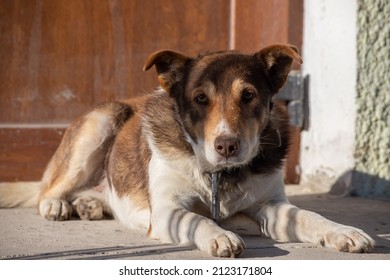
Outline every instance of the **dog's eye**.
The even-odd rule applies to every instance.
[[[252,101],[254,99],[255,95],[253,92],[246,90],[245,89],[242,93],[242,97],[241,97],[243,102],[248,103]]]
[[[195,102],[201,105],[207,105],[208,101],[208,99],[206,95],[204,94],[200,94],[196,97],[195,98]]]

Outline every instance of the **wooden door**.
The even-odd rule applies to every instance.
[[[162,49],[173,49],[192,55],[202,52],[233,48],[253,52],[268,44],[287,41],[300,47],[302,35],[302,0],[241,0],[160,0],[80,0],[76,1],[60,0],[2,0],[0,4],[0,181],[39,180],[46,164],[58,145],[65,129],[72,120],[97,104],[106,101],[131,97],[153,91],[157,84],[155,72],[142,72],[142,66],[149,53]],[[294,144],[291,154],[294,158],[298,146]],[[299,140],[299,132],[294,136]]]

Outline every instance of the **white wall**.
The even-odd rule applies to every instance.
[[[324,177],[335,180],[346,171],[354,167],[354,159],[353,155],[354,149],[355,129],[356,63],[357,59],[356,44],[356,23],[357,5],[355,0],[305,0],[304,7],[303,72],[310,75],[310,126],[307,132],[302,133],[301,156],[302,183],[309,183],[314,178],[320,179]]]

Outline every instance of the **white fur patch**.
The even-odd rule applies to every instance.
[[[220,120],[215,129],[215,133],[214,131],[215,137],[222,136],[233,136],[234,134],[231,130],[227,121],[223,119],[221,120]]]
[[[131,229],[137,229],[148,230],[150,222],[150,210],[148,209],[142,208],[138,206],[136,201],[133,201],[131,197],[127,196],[119,197],[114,190],[116,188],[112,188],[112,189],[108,191],[108,203],[111,207],[114,217],[127,227]]]

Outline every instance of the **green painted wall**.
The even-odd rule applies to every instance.
[[[355,154],[356,166],[353,178],[353,186],[357,195],[364,196],[371,196],[390,197],[390,0],[358,0],[358,11],[357,15],[358,25],[357,43],[358,57],[357,97],[356,102],[357,108],[356,131],[356,149]]]

